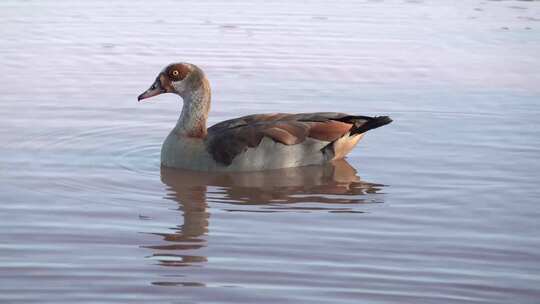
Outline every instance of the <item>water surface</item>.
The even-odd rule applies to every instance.
[[[165,1],[153,4],[135,1],[1,1],[0,6],[0,231],[0,301],[10,303],[327,303],[539,303],[540,299],[539,204],[540,106],[540,2],[534,1],[340,1],[330,4],[319,1],[291,2],[235,1]],[[246,114],[282,111],[338,111],[370,115],[390,115],[395,123],[370,132],[346,161],[326,166],[258,173],[211,175],[159,168],[159,146],[176,121],[181,103],[176,96],[164,95],[139,105],[135,97],[149,86],[162,66],[175,61],[195,62],[206,71],[214,89],[210,123]]]

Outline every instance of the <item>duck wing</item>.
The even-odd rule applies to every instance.
[[[337,140],[343,137],[362,133],[389,123],[393,120],[386,116],[375,117],[350,115],[345,113],[325,112],[318,113],[303,113],[297,114],[279,113],[250,115],[221,122],[208,128],[207,149],[215,161],[229,166],[235,157],[250,148],[256,148],[264,137],[268,137],[274,141],[286,145],[296,145],[301,144],[309,138],[327,142],[329,147]]]

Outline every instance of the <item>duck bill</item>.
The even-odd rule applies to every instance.
[[[159,77],[158,77],[151,87],[137,97],[139,102],[142,100],[155,96],[162,94],[166,92],[162,87]]]

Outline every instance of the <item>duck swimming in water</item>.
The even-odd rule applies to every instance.
[[[158,75],[152,86],[138,97],[139,101],[164,93],[175,93],[183,98],[183,108],[177,123],[164,141],[161,151],[161,162],[162,166],[202,171],[258,171],[320,164],[345,157],[356,145],[366,132],[392,122],[388,116],[371,117],[332,112],[290,114],[286,113],[258,114],[250,115],[224,121],[207,128],[206,124],[210,108],[211,96],[210,84],[203,71],[193,63],[173,63],[164,68]]]

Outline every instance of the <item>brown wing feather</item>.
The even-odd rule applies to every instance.
[[[311,123],[311,127],[309,130],[309,137],[314,138],[320,140],[327,141],[331,142],[341,137],[352,129],[353,124],[346,123],[338,121],[330,120],[325,122],[317,122]]]
[[[342,113],[331,113],[312,113],[292,114],[280,113],[251,115],[229,120],[216,124],[208,129],[207,148],[216,161],[227,165],[231,164],[234,158],[248,148],[258,146],[264,136],[285,145],[293,145],[303,143],[308,137],[323,141],[333,142],[347,134],[360,133],[382,125],[375,120],[382,118],[362,116],[354,116]]]
[[[297,144],[303,141],[300,138],[289,132],[284,129],[277,127],[268,127],[270,128],[262,129],[261,133],[271,138],[275,141],[281,143],[285,145],[292,145]]]
[[[207,145],[209,151],[217,162],[229,165],[237,155],[243,152],[248,148],[258,146],[263,137],[268,137],[277,142],[287,145],[293,145],[302,143],[308,137],[331,142],[339,138],[348,132],[353,125],[331,119],[339,118],[347,116],[346,114],[336,113],[322,113],[294,114],[276,113],[274,114],[265,114],[251,115],[225,121],[215,125],[208,129]]]

